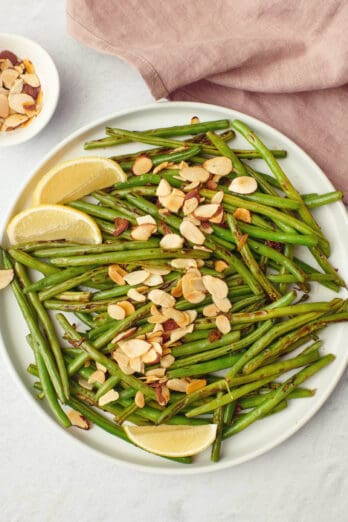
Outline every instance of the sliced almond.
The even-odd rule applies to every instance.
[[[163,283],[163,279],[161,275],[159,274],[150,274],[148,278],[145,280],[145,284],[150,287],[152,287],[160,285]]]
[[[94,389],[93,384],[88,383],[88,381],[87,380],[82,378],[83,377],[79,377],[78,379],[78,383],[81,387],[90,391]]]
[[[172,189],[169,183],[166,179],[162,178],[156,190],[156,195],[159,197],[165,197],[170,195]]]
[[[148,215],[140,216],[136,217],[136,221],[138,225],[149,224],[157,225],[155,220],[151,215],[147,214]]]
[[[182,296],[183,294],[182,285],[182,281],[180,278],[177,282],[176,286],[172,288],[170,293],[174,298],[178,298]]]
[[[242,221],[246,223],[251,223],[252,221],[252,217],[251,213],[248,209],[242,208],[238,208],[234,211],[233,215],[235,218],[236,219]]]
[[[108,275],[111,280],[117,284],[121,286],[125,285],[126,283],[121,272],[121,270],[124,272],[122,268],[115,264],[111,265],[109,265],[108,270]]]
[[[130,367],[129,363],[129,359],[124,353],[119,350],[115,350],[112,354],[112,358],[116,361],[119,367],[124,374],[129,375],[134,373],[134,370]]]
[[[193,243],[197,245],[203,245],[204,241],[205,241],[205,237],[198,227],[186,219],[185,219],[181,222],[180,227],[180,232],[184,238]]]
[[[131,272],[124,276],[124,279],[128,285],[134,286],[142,283],[148,278],[150,274],[145,270],[136,270],[138,271]]]
[[[209,293],[217,299],[223,299],[227,297],[228,291],[228,287],[225,281],[217,277],[209,275],[203,275],[202,279],[204,286]]]
[[[166,307],[164,308],[170,307],[174,307],[176,302],[174,297],[168,293],[160,289],[153,289],[155,290],[151,290],[148,294],[148,299],[156,305],[159,306]]]
[[[188,384],[186,390],[186,394],[190,394],[200,389],[205,387],[207,383],[205,379],[192,379]]]
[[[0,272],[0,290],[5,288],[6,287],[10,284],[14,277],[14,273],[13,269],[1,269]]]
[[[169,389],[173,391],[179,392],[186,393],[188,382],[186,379],[172,378],[174,379],[169,379],[166,384]]]
[[[149,239],[153,233],[157,231],[157,224],[146,223],[133,227],[130,234],[133,240],[145,241]]]
[[[197,262],[195,259],[187,258],[176,258],[171,260],[171,266],[176,269],[182,269],[187,270],[190,268],[197,268]]]
[[[212,174],[220,176],[226,176],[232,171],[233,167],[231,159],[224,156],[217,156],[207,160],[203,163],[203,167]]]
[[[145,398],[143,394],[140,390],[138,390],[135,395],[134,401],[136,406],[139,408],[143,408],[145,405]]]
[[[137,328],[135,327],[133,327],[120,333],[110,342],[115,343],[116,343],[121,340],[126,338],[132,335],[136,332]]]
[[[185,199],[183,206],[183,211],[184,215],[188,215],[195,211],[197,209],[199,202],[199,201],[197,198],[193,197],[194,198]]]
[[[27,74],[22,74],[21,78],[22,78],[24,82],[32,87],[39,87],[40,85],[40,81],[37,75],[35,74],[31,74],[25,73]]]
[[[166,406],[166,405],[170,399],[170,392],[166,385],[162,384],[163,385],[157,386],[155,388],[155,392],[157,397],[157,401],[160,406]]]
[[[222,272],[228,268],[229,268],[229,266],[225,261],[221,260],[216,260],[214,264],[214,269],[218,272]]]
[[[129,362],[129,366],[134,370],[134,372],[140,373],[144,373],[145,368],[144,367],[144,363],[142,357],[134,357],[136,358],[131,358]]]
[[[146,270],[152,275],[160,275],[165,276],[163,275],[167,275],[172,271],[168,268],[156,267],[146,267]],[[147,285],[147,282],[146,283]]]
[[[214,195],[211,199],[211,203],[219,204],[222,203],[224,197],[224,193],[223,191],[219,191],[214,194]]]
[[[168,167],[169,163],[170,162],[166,161],[158,165],[153,169],[153,174],[156,174],[165,169]]]
[[[112,318],[116,320],[121,320],[125,318],[126,317],[126,313],[124,309],[125,308],[123,308],[117,304],[109,304],[107,309],[108,315]]]
[[[219,313],[220,310],[219,309],[214,303],[211,304],[207,305],[204,307],[202,312],[205,317],[216,317]]]
[[[146,297],[135,289],[133,288],[129,290],[128,289],[127,295],[128,297],[136,302],[144,302],[146,301]]]
[[[18,77],[19,76],[19,72],[14,69],[10,68],[6,68],[8,69],[3,70],[0,77],[2,83],[4,87],[8,88],[6,89],[11,89],[12,86],[14,82]]]
[[[107,368],[105,366],[98,362],[96,362],[96,368],[99,370],[103,371],[105,373],[107,372]]]
[[[235,193],[242,194],[246,194],[245,195],[254,193],[257,189],[258,185],[257,186],[257,181],[253,178],[249,176],[241,176],[232,180],[231,184],[229,186],[229,190]]]
[[[6,118],[4,124],[4,130],[11,130],[16,128],[24,124],[30,118],[26,115],[22,114],[12,114]]]
[[[166,318],[171,319],[180,327],[182,327],[186,326],[190,323],[190,319],[188,315],[185,312],[174,309],[176,308],[170,307],[166,307],[168,308],[163,308],[163,314]]]
[[[163,350],[161,345],[160,343],[156,341],[152,341],[152,348],[155,350],[157,354],[162,355]],[[154,332],[157,333],[162,333],[160,332]],[[159,337],[158,338],[159,340]]]
[[[105,374],[104,372],[100,370],[97,370],[93,372],[88,379],[88,383],[91,384],[97,382],[101,384],[103,384],[105,381]]]
[[[184,168],[179,171],[181,178],[191,182],[196,182],[203,183],[209,179],[209,173],[205,168],[198,166],[191,166],[193,167],[188,167]]]
[[[163,206],[170,211],[174,213],[177,213],[181,208],[183,206],[185,195],[181,190],[174,188],[168,196],[159,198],[162,205]]]
[[[113,236],[117,237],[119,236],[130,227],[130,223],[127,219],[118,217],[116,219],[115,217],[114,223],[115,227],[113,232]]]
[[[226,334],[230,332],[231,330],[231,324],[228,318],[224,315],[218,315],[216,318],[216,326],[221,333]]]
[[[131,302],[124,300],[126,301],[121,301],[116,304],[123,309],[125,313],[126,318],[135,312],[135,308],[133,304]]]
[[[164,377],[165,373],[165,369],[163,368],[156,368],[154,369],[153,369],[146,371],[146,376],[153,376],[157,378],[161,378]]]
[[[5,58],[0,58],[0,71],[4,71],[5,69],[12,68],[13,64],[9,59]],[[17,70],[16,66],[15,65],[14,69]],[[1,83],[1,76],[0,78],[0,85]],[[1,52],[0,55],[2,54]]]
[[[223,222],[224,220],[224,213],[223,208],[221,205],[217,213],[212,217],[209,220],[210,223],[214,223],[219,224]]]
[[[219,204],[211,203],[210,204],[206,204],[198,206],[194,212],[194,217],[199,220],[208,220],[213,217],[220,211],[221,207]]]
[[[175,359],[171,354],[170,354],[163,356],[160,362],[161,367],[165,368],[166,369],[168,368],[174,363]]]
[[[119,341],[119,345],[122,350],[130,359],[143,356],[148,350],[152,347],[150,343],[144,340],[138,339],[132,339],[127,341]]]
[[[179,328],[178,328],[172,331],[170,335],[170,344],[174,343],[185,336],[186,335],[193,332],[194,325],[192,324],[189,325],[185,327]]]
[[[188,193],[193,190],[198,188],[200,184],[200,181],[192,181],[192,182],[188,184],[183,188],[184,192]]]
[[[217,182],[212,179],[210,179],[206,182],[205,186],[207,186],[205,187],[211,190],[216,190],[217,186]]]
[[[215,304],[221,312],[226,313],[231,309],[232,305],[229,299],[226,297],[222,299],[215,298],[214,295],[212,297]]]
[[[119,393],[115,390],[112,389],[110,390],[99,398],[98,403],[99,406],[105,406],[105,405],[116,401],[119,397]]]
[[[18,94],[9,94],[9,99],[8,97],[10,109],[11,107],[16,113],[21,114],[26,114],[27,112],[27,107],[35,106],[35,100],[30,96],[24,93],[20,93]]]
[[[134,162],[132,168],[133,173],[136,175],[142,175],[147,173],[150,172],[153,166],[153,163],[150,157],[144,155],[140,155],[142,156],[137,157]]]
[[[180,249],[182,248],[184,243],[184,239],[179,235],[177,234],[171,233],[163,236],[160,242],[160,247],[165,250]]]
[[[87,430],[90,429],[90,423],[85,416],[84,416],[79,412],[75,410],[71,410],[67,412],[67,416],[69,419],[72,425],[81,429]]]
[[[144,364],[149,364],[147,365],[156,364],[160,361],[161,357],[161,354],[157,353],[157,351],[153,348],[151,348],[147,353],[142,356],[142,360]]]

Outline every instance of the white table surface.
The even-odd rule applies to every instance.
[[[55,428],[32,409],[6,369],[0,363],[0,522],[68,522],[76,520],[90,522],[121,520],[125,522],[155,520],[161,522],[322,522],[347,520],[348,506],[347,416],[348,378],[344,376],[331,397],[317,415],[293,437],[269,453],[236,468],[200,476],[174,477],[144,474],[119,467],[117,463],[84,449],[73,442],[57,440]],[[67,35],[63,2],[19,0],[12,2],[1,0],[0,5],[0,31],[18,33],[38,41],[52,56],[58,68],[62,86],[60,101],[55,115],[46,129],[29,143],[0,150],[0,212],[4,212],[16,193],[17,188],[35,165],[53,146],[70,133],[91,120],[118,110],[151,102],[152,97],[142,79],[130,66],[113,57],[103,56],[83,47]]]

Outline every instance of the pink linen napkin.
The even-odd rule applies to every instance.
[[[344,0],[171,0],[67,0],[68,29],[73,36],[85,44],[106,53],[114,54],[126,60],[138,69],[156,99],[164,97],[175,100],[194,100],[226,106],[254,116],[282,131],[307,151],[321,167],[337,188],[343,190],[348,203],[348,175],[346,166],[348,157],[348,2]]]

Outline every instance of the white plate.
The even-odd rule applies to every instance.
[[[64,430],[57,425],[57,436],[61,433],[67,434],[62,441],[68,443],[68,438],[78,440],[88,447],[110,457],[123,464],[147,471],[176,474],[208,472],[236,465],[258,456],[284,441],[303,426],[319,409],[335,387],[346,366],[347,360],[346,340],[348,335],[348,324],[338,324],[329,327],[319,336],[325,340],[324,351],[336,354],[335,362],[304,384],[318,391],[313,398],[291,401],[285,411],[257,422],[246,430],[223,444],[222,459],[216,465],[209,461],[209,450],[197,457],[192,465],[182,465],[150,455],[115,438],[96,427],[87,433],[77,429]],[[121,112],[108,119],[96,122],[74,133],[56,147],[28,177],[28,181],[21,191],[9,214],[0,223],[0,241],[5,242],[5,225],[10,215],[27,205],[33,188],[42,174],[52,165],[61,160],[87,154],[95,155],[96,151],[83,152],[84,141],[103,136],[105,125],[131,129],[145,129],[189,122],[192,116],[197,115],[202,121],[226,118],[241,118],[257,132],[270,148],[286,148],[289,156],[282,161],[282,166],[300,191],[324,193],[334,188],[316,164],[293,142],[269,126],[251,117],[225,108],[197,103],[175,102],[162,102],[133,110]],[[0,294],[0,328],[2,335],[1,353],[8,363],[17,382],[21,384],[35,409],[45,413],[45,418],[52,418],[43,400],[38,402],[33,392],[33,378],[27,374],[26,367],[33,360],[25,339],[27,329],[10,290],[8,289]],[[341,203],[335,203],[314,212],[332,246],[331,262],[340,269],[341,274],[348,282],[348,265],[344,262],[348,257],[348,226],[346,210]],[[97,153],[106,156],[140,148],[138,145],[129,144],[116,149],[101,150]],[[329,299],[337,294],[315,285],[314,300]],[[237,148],[250,148],[239,136],[232,144]],[[266,167],[258,161],[257,165],[266,172]],[[347,292],[342,290],[339,295],[347,298]]]
[[[60,86],[58,72],[52,59],[45,49],[35,42],[20,35],[3,33],[0,33],[0,51],[5,50],[9,50],[16,54],[18,58],[23,59],[27,58],[32,62],[34,66],[41,83],[43,95],[41,112],[26,126],[9,132],[0,132],[0,146],[5,146],[16,145],[27,141],[39,133],[49,122],[56,108],[59,96]]]

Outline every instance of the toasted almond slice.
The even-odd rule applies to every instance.
[[[199,202],[197,198],[193,197],[194,198],[185,199],[183,206],[183,211],[184,215],[188,215],[195,211],[197,209]]]
[[[126,283],[123,277],[126,274],[121,274],[120,269],[124,272],[122,268],[115,264],[111,265],[109,265],[108,270],[108,275],[111,280],[117,284],[121,286],[125,285]]]
[[[166,321],[166,317],[163,315],[159,313],[157,314],[155,314],[149,317],[147,320],[150,324],[157,324],[157,323],[161,324],[165,322]]]
[[[23,86],[23,79],[19,78],[17,78],[12,85],[12,86],[10,90],[10,94],[18,94],[22,92]]]
[[[6,287],[10,284],[14,277],[14,273],[13,269],[1,269],[0,272],[0,290]]]
[[[156,368],[154,369],[153,369],[146,371],[146,376],[153,376],[159,378],[164,377],[165,373],[165,368]]]
[[[0,94],[0,118],[7,118],[9,114],[9,109],[8,98],[6,94]]]
[[[215,304],[218,307],[221,312],[225,313],[229,311],[231,309],[232,305],[228,297],[226,297],[222,299],[215,298],[214,295],[212,297]]]
[[[203,251],[208,252],[212,252],[212,249],[206,247],[201,245],[194,245],[193,248],[194,249]]]
[[[151,348],[147,353],[142,356],[142,360],[144,364],[149,364],[149,365],[153,364],[157,364],[160,360],[161,358],[161,354],[157,353],[155,349],[153,348]]]
[[[121,301],[116,304],[123,309],[126,317],[130,316],[131,314],[135,312],[135,308],[133,304],[131,302],[124,300],[126,301]]]
[[[209,220],[210,223],[214,223],[219,224],[223,222],[224,220],[224,213],[223,208],[221,205],[220,208],[218,212],[211,218]]]
[[[209,172],[204,168],[199,166],[193,166],[191,167],[187,167],[180,170],[180,176],[184,179],[191,182],[203,182],[203,183],[208,180],[209,176]]]
[[[158,267],[146,267],[146,270],[152,275],[160,275],[165,276],[163,275],[167,275],[172,271],[168,268]],[[147,282],[146,283],[147,285]]]
[[[202,312],[205,317],[213,317],[217,316],[219,312],[219,308],[213,303],[208,305],[207,305],[204,307]]]
[[[184,239],[179,235],[177,234],[171,233],[163,236],[160,242],[160,247],[165,250],[178,249],[182,248],[184,243]]]
[[[214,264],[214,269],[218,272],[222,272],[228,268],[229,266],[225,261],[221,260],[217,260]]]
[[[185,312],[187,316],[188,314],[189,320],[189,324],[192,323],[196,320],[198,314],[196,310],[188,310]]]
[[[166,308],[170,307],[174,307],[176,302],[174,297],[168,293],[160,289],[153,289],[155,290],[151,290],[148,294],[148,299],[156,305],[161,306]]]
[[[185,195],[181,190],[174,188],[168,196],[159,198],[162,205],[170,211],[174,213],[177,213],[181,208],[183,206]]]
[[[153,163],[150,157],[144,155],[140,155],[142,156],[137,157],[134,162],[132,168],[133,173],[136,175],[141,175],[150,172],[153,166]]]
[[[142,357],[137,357],[130,359],[129,364],[129,365],[134,371],[135,372],[140,373],[144,373],[144,363]]]
[[[133,374],[134,370],[130,367],[129,362],[129,358],[120,350],[116,350],[111,354],[112,358],[116,361],[122,372],[126,374],[127,375]]]
[[[146,353],[152,347],[151,343],[147,342],[147,341],[135,338],[127,341],[119,341],[119,345],[123,352],[127,355],[129,359],[140,357]]]
[[[169,379],[166,384],[169,389],[173,391],[179,392],[186,393],[188,382],[186,379],[182,378],[181,379],[177,378],[172,378],[174,379]]]
[[[81,429],[87,430],[90,429],[90,423],[85,416],[84,416],[79,412],[75,410],[71,410],[67,412],[67,415],[72,425]]]
[[[250,194],[254,193],[257,189],[257,181],[253,178],[250,176],[239,176],[232,180],[231,184],[229,186],[229,190],[235,193],[242,194]]]
[[[79,377],[78,380],[78,384],[83,388],[89,390],[93,390],[93,384],[87,383],[89,382],[85,379],[81,377]]]
[[[96,368],[99,370],[103,371],[105,373],[107,372],[107,368],[105,366],[98,362],[96,362]]]
[[[203,163],[203,167],[212,174],[223,176],[227,175],[232,171],[233,167],[231,159],[224,156],[217,156],[207,160]]]
[[[124,279],[128,285],[134,286],[142,283],[148,278],[150,274],[145,270],[136,270],[138,271],[131,272],[124,276]]]
[[[145,241],[149,239],[153,233],[157,231],[157,224],[146,223],[133,227],[130,234],[133,240]]]
[[[150,276],[145,280],[145,284],[150,287],[152,287],[160,285],[163,283],[163,279],[161,275],[157,274],[150,274]]]
[[[202,302],[205,298],[205,293],[195,290],[191,290],[186,293],[183,294],[185,299],[190,303],[195,304]]]
[[[114,343],[118,343],[117,342],[130,336],[134,333],[135,333],[137,329],[136,327],[133,327],[120,333],[110,342]]]
[[[6,118],[2,130],[9,130],[14,129],[22,125],[26,122],[27,122],[29,118],[27,115],[23,114],[12,114]]]
[[[252,217],[251,213],[248,209],[242,208],[236,208],[235,212],[234,210],[233,217],[234,215],[235,219],[242,221],[246,223],[251,223],[252,221]]]
[[[0,79],[1,80],[4,87],[10,90],[14,82],[18,77],[19,76],[19,72],[12,68],[8,68],[4,70],[3,70],[1,74]]]
[[[203,220],[208,220],[213,217],[219,212],[221,208],[219,204],[211,203],[210,204],[206,204],[198,206],[194,212],[194,216],[196,219]]]
[[[223,191],[219,191],[214,194],[214,195],[211,199],[211,203],[220,204],[222,203],[224,197],[224,193]]]
[[[121,320],[125,318],[126,317],[126,313],[125,309],[118,304],[109,304],[107,309],[108,315],[112,318],[116,320]]]
[[[97,370],[93,372],[88,379],[88,383],[91,384],[97,382],[101,384],[103,384],[105,381],[105,374],[104,372],[100,370]]]
[[[186,314],[185,312],[174,309],[176,308],[170,307],[166,307],[168,308],[163,308],[163,314],[166,318],[171,319],[175,322],[178,326],[183,327],[189,324],[189,318]]]
[[[18,94],[9,94],[8,101],[9,99],[9,104],[10,108],[14,110],[16,113],[20,114],[24,114],[28,113],[26,107],[35,106],[35,100],[30,96],[24,93],[20,93]]]
[[[145,405],[145,398],[143,394],[140,390],[138,390],[135,395],[134,401],[136,406],[139,408],[143,408]]]
[[[162,355],[163,350],[162,347],[160,343],[156,341],[152,341],[152,347],[156,352],[157,354]],[[160,332],[154,332],[157,333],[162,333]]]
[[[104,406],[107,404],[114,402],[119,399],[119,394],[116,390],[112,389],[111,389],[99,398],[98,403],[99,406]]]
[[[156,166],[153,170],[153,174],[156,174],[165,169],[168,167],[169,163],[168,161],[165,161]]]
[[[151,215],[147,214],[147,215],[136,217],[136,221],[138,225],[149,224],[157,225],[155,220]]]
[[[217,277],[209,275],[204,275],[202,278],[203,283],[207,291],[213,296],[217,299],[223,299],[227,297],[228,291],[228,287],[225,281]]]
[[[163,356],[160,362],[161,367],[166,369],[168,368],[174,363],[175,359],[171,354],[170,354]]]
[[[136,302],[144,302],[146,301],[146,297],[135,289],[133,288],[129,290],[128,289],[127,295],[128,297]]]
[[[226,334],[230,332],[231,330],[231,324],[228,318],[224,315],[218,315],[216,318],[216,325],[218,329],[221,333]]]
[[[185,219],[181,222],[180,227],[180,232],[184,238],[193,243],[197,245],[203,245],[203,244],[205,240],[205,236],[204,235],[197,226],[193,224],[189,221]]]
[[[193,214],[189,214],[188,216],[185,216],[184,221],[187,221],[191,223],[196,226],[200,226],[201,225],[201,221],[196,218],[195,218]]]
[[[165,179],[163,177],[158,185],[156,192],[156,195],[159,197],[165,197],[170,195],[172,189],[170,183]]]
[[[190,394],[193,393],[193,392],[205,387],[207,383],[205,379],[192,379],[188,384],[186,390],[186,394]]]
[[[184,192],[188,193],[193,190],[199,187],[200,183],[199,181],[194,181],[184,186],[183,191],[184,189]]]
[[[4,71],[4,70],[9,68],[13,68],[16,70],[17,70],[16,66],[12,67],[14,64],[7,58],[0,58],[0,71]],[[0,84],[1,82],[1,77],[0,79]],[[20,72],[19,70],[18,72]]]
[[[177,282],[177,285],[171,289],[171,295],[175,298],[181,297],[183,295],[182,286],[182,281],[180,278]]]
[[[170,339],[170,344],[171,344],[177,341],[189,333],[192,333],[193,331],[194,326],[195,325],[191,324],[185,327],[179,328],[178,328],[172,331],[171,330]]]
[[[171,266],[176,269],[182,269],[186,270],[190,268],[197,268],[197,260],[189,258],[176,258],[171,260]]]
[[[39,87],[40,85],[40,81],[37,75],[35,74],[22,74],[21,77],[25,83],[31,86],[32,87]]]

